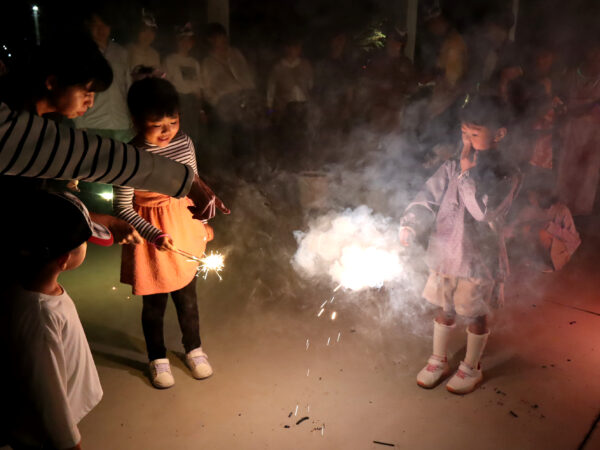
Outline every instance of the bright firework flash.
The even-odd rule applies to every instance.
[[[188,252],[178,249],[173,251],[176,253],[187,258],[191,262],[198,262],[197,276],[202,275],[203,279],[207,279],[208,273],[213,272],[222,280],[220,273],[224,268],[224,255],[217,252],[212,252],[207,256],[204,252],[203,257],[195,256]]]

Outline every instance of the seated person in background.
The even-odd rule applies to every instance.
[[[81,265],[86,255],[87,241],[108,245],[112,244],[112,237],[107,229],[91,221],[85,206],[71,194],[54,194],[40,191],[25,203],[12,226],[14,243],[9,245],[10,254],[14,255],[13,261],[17,282],[6,294],[0,297],[0,344],[6,364],[0,376],[7,403],[3,402],[2,410],[6,417],[2,417],[1,423],[12,448],[36,448],[79,449],[82,439],[76,424],[101,401],[103,393],[90,349],[73,301],[57,280],[62,272],[74,269]]]
[[[565,266],[581,243],[580,235],[577,231],[569,208],[558,200],[557,196],[553,193],[552,180],[541,176],[526,178],[523,193],[526,198],[526,202],[518,211],[505,230],[506,237],[512,240],[511,245],[511,256],[521,260],[526,264],[545,272],[551,272],[559,270]]]

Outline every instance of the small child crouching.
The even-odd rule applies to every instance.
[[[494,97],[474,97],[461,111],[461,121],[463,148],[460,158],[446,161],[426,183],[424,188],[408,206],[401,221],[400,238],[403,245],[409,245],[418,234],[423,234],[431,229],[426,259],[430,274],[422,295],[426,300],[439,307],[434,323],[433,352],[426,365],[417,376],[417,383],[423,388],[433,388],[451,373],[447,358],[447,349],[451,331],[455,328],[456,314],[463,317],[468,321],[466,354],[457,371],[447,384],[447,389],[452,393],[465,394],[473,391],[481,382],[483,378],[480,362],[489,334],[487,318],[491,306],[500,305],[503,300],[503,282],[508,274],[508,260],[504,241],[503,228],[506,216],[519,189],[521,177],[517,167],[505,160],[498,147],[507,133],[505,114],[499,100]]]
[[[516,257],[519,262],[543,272],[548,273],[560,270],[566,265],[581,243],[572,215],[568,207],[558,200],[558,196],[554,194],[553,180],[548,177],[528,174],[524,182],[523,192],[526,202],[515,214],[505,232],[511,251],[511,258]]]
[[[17,224],[14,231],[16,279],[6,293],[2,291],[0,332],[5,364],[1,377],[8,403],[1,407],[10,414],[1,421],[6,428],[10,445],[14,448],[41,448],[80,449],[81,436],[76,424],[101,401],[103,393],[88,343],[73,301],[58,281],[61,272],[78,268],[85,259],[88,240],[109,245],[113,242],[110,232],[101,225],[92,222],[85,206],[73,195],[41,192],[34,195],[26,205],[27,211],[15,215]]]

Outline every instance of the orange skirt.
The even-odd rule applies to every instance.
[[[197,262],[191,262],[185,257],[170,251],[160,251],[152,244],[144,240],[140,245],[124,245],[122,250],[121,283],[130,284],[134,295],[148,295],[160,293],[168,293],[183,288],[193,280],[197,272]],[[135,191],[134,202],[134,208],[139,215],[147,221],[164,232],[170,235],[176,247],[197,256],[202,256],[205,250],[209,235],[204,224],[200,221],[193,218],[187,206],[193,206],[192,201],[188,197],[177,199],[156,193],[143,191]]]

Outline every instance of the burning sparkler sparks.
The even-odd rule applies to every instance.
[[[220,273],[224,267],[224,256],[219,253],[214,253],[212,252],[208,255],[204,255],[204,257],[200,259],[199,272],[203,274],[203,278],[206,279],[209,273],[209,272],[213,272],[222,280]]]
[[[204,254],[202,258],[193,255],[185,251],[177,249],[172,251],[187,258],[191,262],[198,262],[197,276],[202,275],[203,279],[207,279],[208,273],[213,272],[222,280],[220,273],[224,268],[224,255],[217,252],[212,252],[208,255]]]

